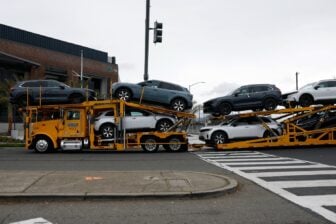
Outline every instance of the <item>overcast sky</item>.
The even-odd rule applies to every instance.
[[[180,84],[186,87],[197,82],[206,82],[191,87],[191,92],[199,103],[211,98],[223,95],[233,88],[246,84],[259,83],[271,83],[277,85],[284,93],[295,89],[295,72],[299,72],[299,86],[319,79],[336,78],[336,0],[151,0],[151,25],[156,20],[163,23],[163,43],[154,45],[151,38],[149,53],[149,79],[159,79]],[[119,73],[121,81],[138,82],[143,80],[144,68],[144,52],[145,0],[29,0],[0,0],[0,23],[81,45],[108,52],[109,56],[115,56],[119,65]]]

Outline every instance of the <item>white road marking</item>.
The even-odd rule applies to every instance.
[[[273,181],[272,183],[280,188],[295,188],[314,187],[321,187],[336,186],[336,179],[334,180],[321,180],[297,181]]]
[[[286,166],[266,166],[250,167],[246,167],[240,168],[245,171],[250,170],[262,170],[266,169],[270,170],[275,169],[291,169],[308,168],[306,169],[313,168],[330,168],[330,166],[322,164],[306,164],[302,165]]]
[[[231,163],[231,162],[226,165],[232,166],[230,165],[257,165],[264,164],[262,165],[269,164],[304,164],[307,162],[303,161],[296,160],[294,161],[288,161],[276,162],[272,161],[260,162],[243,162],[245,163],[235,162]],[[213,161],[220,162],[220,160],[218,161],[219,160],[215,160]]]
[[[274,155],[250,151],[246,151],[247,155],[243,153],[241,158],[256,160],[249,156],[265,156],[265,160],[261,159],[260,162],[248,162],[248,160],[238,162],[235,160],[230,160],[231,156],[235,158],[239,157],[240,152],[236,150],[236,153],[230,154],[225,154],[221,153],[217,158],[215,152],[204,155],[203,153],[196,154],[203,160],[233,172],[245,178],[250,180],[267,189],[294,203],[307,208],[319,214],[325,218],[335,223],[336,223],[336,214],[322,206],[336,206],[336,195],[324,195],[302,196],[298,196],[286,190],[287,189],[301,187],[299,188],[311,187],[336,186],[336,179],[326,180],[316,180],[304,181],[300,180],[296,181],[265,181],[259,177],[295,176],[310,175],[336,174],[336,170],[298,171],[293,170],[277,172],[247,172],[249,173],[243,172],[248,170],[277,169],[291,169],[296,168],[300,169],[305,168],[335,168],[335,166],[330,166],[323,164],[307,161],[283,157],[275,157],[279,159],[290,159],[293,161],[284,161],[280,162],[276,160],[270,160],[266,157],[274,157]],[[274,165],[272,166],[259,166],[261,165]],[[244,167],[244,165],[252,165],[248,167]],[[232,167],[232,165],[236,165],[239,167]]]
[[[320,171],[293,171],[275,172],[266,172],[254,173],[249,173],[258,177],[270,177],[287,176],[302,176],[319,175],[327,175],[336,174],[336,170],[324,170]]]
[[[26,220],[21,221],[17,222],[9,223],[12,224],[53,224],[47,220],[44,219],[40,217],[41,218],[37,218]]]

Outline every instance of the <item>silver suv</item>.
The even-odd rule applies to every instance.
[[[137,131],[152,130],[157,130],[162,132],[166,131],[176,123],[176,119],[172,117],[164,115],[158,115],[148,111],[134,108],[126,108],[125,112],[125,116],[121,119],[122,129],[126,129],[127,132]],[[94,126],[95,131],[101,134],[102,138],[107,139],[114,137],[115,121],[114,112],[110,110],[109,111],[105,111],[98,115],[94,120],[95,121]]]

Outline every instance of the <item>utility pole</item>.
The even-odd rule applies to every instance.
[[[299,72],[297,72],[295,73],[296,79],[296,90],[298,90],[298,78]]]
[[[81,88],[83,88],[83,50],[81,50],[81,60],[80,75],[80,80]]]
[[[149,34],[150,12],[150,0],[146,0],[146,11],[145,28],[145,56],[144,73],[144,81],[147,81],[148,79],[148,60],[149,42]]]

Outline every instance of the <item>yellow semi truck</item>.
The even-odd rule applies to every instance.
[[[25,119],[25,142],[26,149],[33,149],[37,152],[42,153],[55,151],[59,149],[64,150],[113,150],[120,151],[132,148],[141,148],[147,152],[157,152],[161,144],[165,150],[176,152],[187,151],[188,147],[188,143],[186,129],[190,120],[195,115],[184,112],[178,112],[158,107],[144,105],[116,100],[105,100],[103,101],[87,101],[80,104],[57,105],[35,106],[29,106],[24,109]],[[125,107],[129,107],[141,109],[175,117],[177,121],[170,129],[164,132],[154,131],[147,131],[129,132],[122,128],[123,117],[125,116]],[[114,121],[114,134],[112,138],[107,139],[102,137],[98,132],[94,130],[94,118],[103,112],[108,110],[113,111]]]

